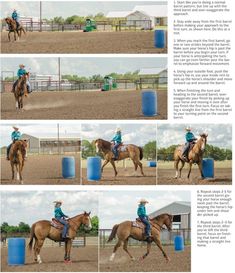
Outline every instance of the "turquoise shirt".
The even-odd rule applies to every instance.
[[[61,211],[63,210],[59,207],[55,208],[54,212],[55,218],[68,217]]]
[[[193,133],[191,132],[187,132],[185,136],[186,141],[189,142],[195,139],[195,137]]]
[[[121,144],[122,142],[122,138],[121,133],[116,133],[112,140],[112,141],[116,141],[114,142]]]
[[[138,207],[137,214],[139,217],[146,217],[147,216],[146,211],[146,209],[144,205],[142,204],[141,203]]]
[[[27,73],[25,69],[20,68],[17,73],[17,76],[20,77],[26,74]]]
[[[18,131],[13,131],[11,135],[12,142],[13,141],[18,140],[20,140],[21,136],[21,133]]]
[[[15,10],[12,14],[12,19],[16,20],[16,22],[19,18],[19,16],[17,12]]]

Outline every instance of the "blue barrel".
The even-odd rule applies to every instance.
[[[157,92],[152,90],[144,90],[146,91],[142,91],[142,111],[143,115],[148,116],[153,116],[157,115]]]
[[[75,158],[71,156],[72,157],[63,157],[62,162],[62,174],[63,178],[68,178],[66,179],[71,178],[75,178]]]
[[[211,158],[204,158],[202,164],[202,171],[205,178],[214,178],[214,160]]]
[[[183,251],[184,249],[184,240],[183,236],[179,235],[177,235],[176,237],[175,235],[174,244],[175,251]]]
[[[148,167],[156,167],[157,164],[156,161],[149,161],[148,163]]]
[[[9,238],[8,241],[8,265],[24,265],[25,263],[25,239],[23,238]]]
[[[166,34],[165,30],[155,30],[154,35],[154,46],[157,48],[165,48],[166,44]]]
[[[101,179],[101,158],[98,156],[94,157],[88,157],[87,160],[87,177],[88,181],[96,181]]]

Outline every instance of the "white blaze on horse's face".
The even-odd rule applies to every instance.
[[[96,148],[96,153],[100,152],[99,151],[99,148],[98,143],[95,144]]]
[[[202,147],[201,145],[201,150],[204,151],[205,149],[205,139],[203,137]]]

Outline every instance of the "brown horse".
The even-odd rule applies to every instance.
[[[16,108],[18,110],[23,110],[23,98],[24,96],[27,97],[27,82],[29,75],[29,73],[24,74],[22,77],[18,79],[17,84],[15,90],[13,90],[14,92]]]
[[[17,140],[19,141],[15,141],[12,145],[9,153],[9,157],[12,171],[12,181],[14,180],[15,172],[15,168],[17,173],[16,179],[17,177],[17,181],[20,181],[21,184],[23,184],[22,171],[23,171],[24,163],[24,159],[26,152],[27,144],[27,140]]]
[[[9,17],[8,17],[6,18],[5,19],[5,20],[8,25],[8,36],[9,42],[11,41],[10,37],[10,33],[13,32],[14,34],[14,38],[15,42],[17,37],[18,39],[18,41],[22,34],[22,31],[25,35],[26,33],[25,29],[20,25],[17,29],[17,26],[16,21]]]
[[[125,145],[125,150],[123,151],[119,151],[118,159],[116,160],[123,160],[127,158],[130,158],[133,162],[135,169],[135,174],[136,174],[138,166],[140,167],[141,173],[144,177],[144,174],[142,164],[140,161],[143,159],[143,150],[142,148],[132,144],[127,144],[129,145]],[[112,164],[115,174],[115,178],[117,175],[117,171],[113,157],[114,155],[112,151],[112,143],[108,141],[101,139],[97,139],[96,141],[95,139],[96,153],[101,152],[103,155],[105,160],[102,166],[101,171],[103,172],[104,167],[110,162]]]
[[[118,240],[118,241],[114,247],[112,255],[110,257],[110,261],[113,261],[117,250],[122,244],[123,242],[123,247],[124,251],[128,254],[131,259],[134,260],[134,258],[130,253],[127,248],[128,244],[128,240],[129,238],[133,238],[139,241],[143,241],[145,240],[144,231],[144,227],[142,230],[140,227],[136,227],[133,223],[132,221],[124,221],[124,222],[114,225],[111,233],[109,237],[108,242],[112,241],[115,237],[117,234]],[[171,261],[167,255],[163,249],[160,239],[160,232],[164,225],[167,227],[168,231],[171,231],[172,227],[173,216],[165,213],[155,217],[152,219],[150,219],[151,227],[151,233],[152,239],[160,249],[167,261]],[[147,242],[147,251],[141,258],[143,259],[147,257],[150,252],[151,244],[151,242]]]
[[[65,241],[65,250],[64,261],[69,263],[70,259],[70,254],[72,245],[72,241],[76,236],[77,232],[79,228],[83,223],[85,229],[89,230],[92,228],[91,223],[90,217],[90,213],[85,212],[83,213],[68,219],[69,226],[69,230],[68,232],[69,238],[63,239],[61,235],[62,231],[61,229],[58,229],[51,225],[51,222],[47,220],[41,220],[33,224],[31,228],[30,241],[28,246],[30,250],[32,250],[33,240],[35,240],[34,247],[33,246],[34,252],[34,260],[41,264],[42,262],[40,255],[40,251],[46,238],[50,239],[57,242]]]
[[[187,177],[190,178],[191,168],[192,170],[192,164],[197,164],[199,168],[202,180],[204,177],[202,169],[202,164],[203,156],[207,142],[207,140],[208,134],[202,133],[204,134],[200,134],[200,137],[196,142],[193,147],[189,152],[188,155],[189,171]],[[184,145],[180,145],[175,149],[174,156],[174,161],[176,172],[175,178],[181,178],[181,173],[183,168],[185,164],[185,161],[182,156],[182,152],[184,147]],[[178,171],[179,163],[180,162],[181,162],[181,166],[179,170]]]

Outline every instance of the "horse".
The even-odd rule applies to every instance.
[[[19,25],[17,29],[17,25],[16,21],[9,17],[8,17],[6,18],[5,19],[5,20],[8,25],[8,38],[9,42],[11,41],[10,37],[10,33],[13,32],[14,34],[14,39],[16,42],[16,33],[18,36],[18,41],[22,34],[22,31],[25,35],[26,33],[26,32],[23,26]]]
[[[126,145],[125,146],[125,151],[119,151],[118,159],[116,160],[123,160],[127,158],[130,158],[133,162],[135,169],[135,174],[136,174],[138,166],[140,167],[141,172],[142,176],[145,176],[143,171],[143,167],[141,162],[140,162],[143,158],[143,149],[133,144],[128,144]],[[101,139],[96,139],[94,143],[95,143],[97,153],[100,152],[103,154],[105,160],[100,171],[103,172],[104,167],[110,162],[113,167],[114,171],[116,177],[118,173],[115,164],[113,156],[114,156],[112,150],[112,143],[108,141]],[[118,150],[121,147],[119,146]]]
[[[12,182],[14,179],[15,174],[15,170],[16,168],[17,176],[17,181],[20,181],[21,184],[23,184],[22,171],[23,171],[24,163],[25,159],[24,158],[26,153],[27,143],[28,143],[27,140],[16,140],[12,145],[10,149],[9,156],[11,166],[12,174]]]
[[[58,242],[65,242],[65,249],[64,262],[70,262],[70,254],[72,245],[72,241],[76,236],[79,227],[83,224],[86,230],[91,230],[92,228],[90,216],[90,213],[85,212],[68,219],[69,226],[69,230],[68,232],[69,238],[63,239],[61,235],[62,230],[52,226],[51,221],[45,220],[41,220],[34,223],[31,228],[30,236],[30,240],[28,246],[29,250],[32,251],[32,246],[34,251],[34,260],[40,264],[43,262],[40,256],[40,251],[46,238]],[[34,248],[33,245],[33,240],[34,241]]]
[[[199,168],[201,176],[201,179],[204,179],[204,177],[202,169],[202,164],[203,156],[207,142],[207,140],[208,134],[202,133],[204,134],[200,134],[200,137],[196,142],[193,147],[189,152],[188,155],[188,159],[189,169],[187,177],[189,180],[191,174],[192,164],[197,164]],[[182,153],[184,146],[185,145],[181,145],[177,147],[176,148],[174,152],[174,163],[176,171],[175,179],[176,178],[181,178],[181,173],[183,168],[185,164],[185,160],[183,158]],[[181,166],[179,170],[178,168],[179,166],[179,162],[181,162]]]
[[[14,92],[16,109],[19,110],[23,110],[23,98],[24,96],[27,97],[27,81],[29,76],[29,72],[27,73],[17,80],[17,84],[14,90],[13,90]]]
[[[111,233],[108,239],[108,242],[112,241],[117,235],[118,240],[114,248],[109,260],[112,261],[114,260],[117,249],[123,244],[123,248],[124,250],[132,260],[136,260],[131,254],[127,248],[129,238],[133,238],[139,241],[145,241],[144,230],[145,226],[141,221],[142,227],[132,224],[135,222],[129,221],[125,221],[121,223],[114,225],[112,229]],[[172,226],[173,216],[169,214],[165,213],[150,219],[151,229],[151,234],[152,241],[150,241],[147,241],[147,252],[140,259],[145,259],[149,255],[151,247],[151,242],[154,241],[161,251],[166,260],[170,262],[170,259],[164,250],[161,243],[160,238],[160,233],[163,226],[167,226],[168,231],[172,231]]]

